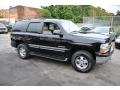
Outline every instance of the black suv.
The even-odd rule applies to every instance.
[[[96,63],[104,63],[110,60],[111,56],[113,52],[112,40],[111,40],[110,36],[106,35],[101,35],[103,34],[85,32],[85,33],[80,32],[80,28],[72,22],[68,20],[54,19],[31,19],[33,20],[28,20],[18,21],[14,26],[12,30],[11,37],[11,45],[16,48],[17,48],[18,54],[20,58],[25,59],[29,57],[30,55],[34,55],[52,59],[62,61],[71,61],[71,63],[74,69],[80,72],[86,72],[90,71],[95,64]]]

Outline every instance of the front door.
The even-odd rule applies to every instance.
[[[40,41],[40,52],[46,55],[46,57],[50,57],[54,59],[63,60],[65,60],[66,59],[65,54],[65,53],[67,49],[66,50],[65,46],[62,46],[61,42],[63,37],[59,36],[61,35],[56,35],[53,33],[55,29],[56,30],[61,30],[61,28],[56,23],[48,22],[44,22],[42,30],[43,30],[42,33],[41,35],[40,33],[40,39],[39,37]]]

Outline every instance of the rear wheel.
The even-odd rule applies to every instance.
[[[92,55],[90,55],[92,54],[87,51],[81,50],[83,51],[78,51],[73,54],[72,57],[72,61],[71,61],[73,68],[77,71],[84,73],[89,72],[91,70],[95,63],[95,61]]]
[[[23,59],[25,59],[29,57],[29,52],[28,47],[24,44],[19,44],[17,48],[19,57]]]

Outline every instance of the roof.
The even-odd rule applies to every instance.
[[[45,21],[51,21],[60,22],[67,21],[69,20],[61,19],[27,19],[25,20],[21,20],[24,21],[31,21],[29,22],[33,21],[32,22]]]

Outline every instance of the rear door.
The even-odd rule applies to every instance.
[[[42,30],[41,23],[42,22],[33,22],[29,23],[27,30],[26,36],[25,39],[29,47],[30,51],[35,52],[39,52],[39,47],[40,39],[39,41],[41,30]]]

